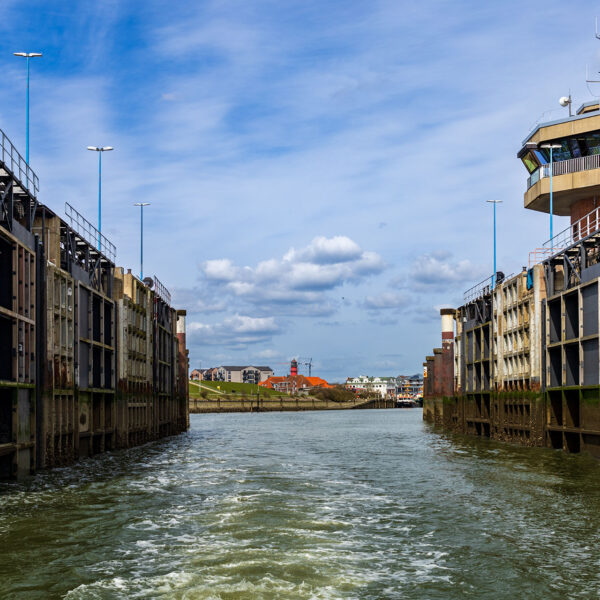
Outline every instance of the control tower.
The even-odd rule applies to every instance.
[[[570,216],[573,225],[600,205],[600,103],[596,100],[581,105],[575,115],[540,124],[528,135],[517,155],[522,161],[529,174],[524,200],[524,208],[550,213],[550,150],[544,146],[552,145],[553,178],[553,214],[561,216]]]

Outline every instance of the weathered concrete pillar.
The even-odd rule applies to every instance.
[[[443,351],[441,348],[433,348],[434,360],[433,362],[434,366],[434,373],[433,390],[433,394],[437,397],[443,395],[442,375],[443,371],[442,357]]]
[[[434,392],[435,372],[434,360],[434,356],[426,356],[427,374],[426,388],[424,391],[424,396],[433,396]]]
[[[425,364],[423,362],[424,370],[423,406],[423,419],[434,424],[435,418],[435,402],[434,393],[435,371],[434,364],[435,360],[434,356],[427,356]]]
[[[452,396],[454,393],[454,326],[455,310],[453,309],[445,308],[440,310],[442,325],[442,349],[441,356],[439,360],[439,367],[438,376],[440,393],[444,396]]]
[[[176,334],[178,342],[177,372],[178,376],[178,387],[179,405],[178,424],[180,428],[189,427],[189,388],[188,384],[189,368],[188,352],[186,344],[186,310],[177,310]]]

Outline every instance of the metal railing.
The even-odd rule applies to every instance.
[[[114,263],[116,258],[116,247],[74,208],[69,203],[65,203],[65,214],[70,223],[71,227],[87,242],[102,253],[106,257]]]
[[[598,207],[565,229],[543,244],[545,249],[550,249],[552,253],[557,253],[563,250],[585,238],[592,235],[600,230],[600,207]]]
[[[0,159],[7,169],[11,171],[22,187],[32,196],[36,199],[39,189],[39,180],[37,176],[17,150],[10,140],[2,130],[0,130],[1,146],[1,157]]]
[[[554,247],[553,249],[549,248],[537,248],[534,250],[529,252],[529,268],[531,268],[535,265],[543,262],[550,257],[561,252],[565,249],[561,247]]]
[[[167,288],[164,286],[156,276],[154,276],[154,280],[155,290],[158,296],[162,298],[170,307],[171,304],[171,295]]]
[[[553,176],[557,176],[577,172],[591,170],[600,168],[600,155],[592,155],[588,156],[553,162]],[[527,190],[541,179],[550,176],[550,165],[543,165],[528,178],[527,183]]]
[[[490,275],[482,281],[474,286],[465,291],[463,296],[465,304],[469,303],[478,298],[486,295],[491,293],[492,287],[492,279],[493,275]]]

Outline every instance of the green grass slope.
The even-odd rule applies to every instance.
[[[224,382],[202,381],[200,382],[190,382],[189,387],[190,395],[195,397],[200,396],[201,390],[206,390],[209,395],[218,395],[220,392],[226,394],[233,394],[243,396],[255,396],[257,392],[257,386],[261,396],[277,396],[284,395],[277,391],[251,384]],[[200,388],[198,384],[202,385]]]

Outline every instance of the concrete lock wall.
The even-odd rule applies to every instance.
[[[454,345],[459,348],[452,363],[455,385],[452,395],[440,394],[445,376],[441,371],[450,364],[450,354],[446,362],[439,352],[427,361],[427,382],[424,401],[424,419],[446,430],[533,446],[546,446],[571,452],[585,451],[600,457],[600,394],[599,343],[600,305],[598,300],[599,278],[590,276],[595,270],[589,265],[580,277],[567,277],[564,267],[556,261],[551,265],[536,265],[529,277],[534,284],[527,289],[527,273],[522,273],[498,285],[494,293],[492,316],[489,320],[469,318],[474,312],[463,306],[456,313]],[[552,294],[546,297],[546,281],[550,281]],[[485,311],[480,308],[478,314],[485,316]],[[486,341],[492,350],[487,352]]]
[[[118,298],[117,305],[119,326],[118,331],[118,359],[117,384],[121,400],[117,411],[118,433],[117,444],[121,447],[143,443],[156,437],[158,433],[155,418],[156,409],[153,391],[153,372],[152,365],[153,343],[153,296],[150,290],[129,272],[125,274],[120,269],[115,272],[115,292]]]
[[[38,315],[37,276],[37,265],[39,258],[39,248],[37,242],[30,248],[9,232],[0,227],[0,477],[14,477],[31,471],[36,465],[35,446],[36,402],[36,327]]]
[[[466,394],[443,398],[424,398],[424,420],[444,429],[456,433],[473,435],[530,446],[547,446],[545,421],[546,411],[546,402],[544,393],[511,392]]]
[[[545,305],[545,325],[543,341],[545,347],[543,368],[544,384],[547,394],[547,442],[549,446],[572,452],[585,451],[600,457],[600,431],[599,304],[598,298],[600,266],[597,241],[589,239],[568,250],[564,254],[544,264],[550,292]]]
[[[185,322],[167,302],[133,275],[109,264],[100,275],[86,270],[81,241],[69,251],[69,226],[49,210],[42,218],[36,215],[32,229],[36,236],[15,227],[18,237],[0,223],[0,478],[17,478],[44,468],[70,464],[79,458],[118,448],[123,448],[186,430],[189,423],[187,381],[188,360],[185,345]]]
[[[536,265],[530,273],[524,272],[499,284],[488,299],[480,299],[477,306],[463,306],[456,310],[454,345],[457,349],[454,355],[437,352],[427,359],[427,381],[424,394],[424,420],[450,431],[533,446],[547,446],[571,452],[586,451],[600,457],[600,409],[599,338],[600,308],[598,300],[599,279],[565,277],[564,265]],[[441,394],[450,364],[454,375],[454,388],[451,394]],[[447,315],[442,315],[442,341],[449,340]],[[547,297],[547,280],[551,283],[552,296]],[[549,276],[550,267],[558,272]]]
[[[177,313],[170,305],[169,292],[156,279],[154,291],[132,276],[126,277],[114,265],[116,248],[70,205],[65,206],[68,223],[38,201],[39,178],[28,167],[23,181],[23,158],[4,134],[0,156],[0,478],[18,478],[43,468],[72,463],[77,458],[183,431],[187,426],[187,352],[185,348],[185,322],[175,331]]]

